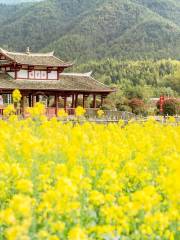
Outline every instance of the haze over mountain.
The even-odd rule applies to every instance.
[[[180,0],[83,0],[44,0],[46,1],[35,3],[29,3],[21,5],[11,6],[7,6],[1,5],[0,10],[0,46],[21,51],[25,50],[28,45],[34,51],[46,51],[55,50],[56,54],[66,59],[75,60],[81,62],[90,59],[99,59],[107,57],[112,57],[125,59],[162,58],[175,58],[180,59]]]

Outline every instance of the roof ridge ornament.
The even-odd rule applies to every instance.
[[[30,47],[27,47],[26,52],[26,54],[30,55]]]

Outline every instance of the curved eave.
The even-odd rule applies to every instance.
[[[73,63],[66,63],[58,67],[63,67],[66,68],[71,67],[75,64]]]
[[[74,65],[72,64],[67,64],[69,63],[65,64],[55,65],[50,65],[38,64],[34,64],[20,63],[17,62],[17,64],[21,65],[25,65],[33,67],[41,67],[48,68],[46,67],[60,68],[66,68],[71,67]]]
[[[6,73],[2,73],[0,79],[0,89],[13,89],[18,88],[18,89],[23,91],[32,90],[37,90],[52,91],[69,92],[90,93],[97,93],[107,95],[111,93],[116,92],[116,89],[108,86],[96,80],[90,76],[83,75],[79,76],[69,76],[65,75],[65,76],[61,75],[61,78],[58,80],[42,80],[20,79],[14,79],[7,74]]]
[[[66,93],[64,92],[71,93],[75,92],[82,93],[87,93],[94,94],[92,93],[98,94],[102,94],[100,93],[107,95],[113,92],[111,91],[104,90],[100,90],[96,89],[95,91],[89,90],[84,90],[70,89],[66,90],[68,89],[52,89],[54,88],[49,89],[45,89],[41,88],[42,89],[27,88],[29,89],[23,88],[17,88],[21,91],[36,91],[40,90],[39,91],[49,92],[53,91],[51,92],[62,92]],[[0,92],[3,91],[9,90],[12,91],[14,90],[14,88],[10,88],[6,87],[8,88],[0,88]]]
[[[75,64],[71,63],[67,63],[59,65],[50,65],[38,64],[34,64],[20,63],[15,61],[11,61],[13,62],[2,64],[0,64],[0,67],[6,67],[12,64],[16,64],[15,63],[18,65],[25,65],[33,67],[38,66],[36,67],[40,67],[49,68],[47,67],[52,68],[50,67],[55,68],[66,68],[71,67]]]
[[[15,62],[20,65],[25,65],[33,67],[35,66],[40,67],[46,67],[61,68],[66,68],[70,67],[74,65],[73,63],[66,63],[58,65],[54,65],[48,64],[50,65],[44,64],[33,64],[23,63]]]
[[[117,92],[117,89],[110,89],[110,92],[114,93],[112,92]]]
[[[16,59],[11,56],[9,56],[8,52],[1,48],[0,49],[0,53],[2,54],[9,60],[13,63],[15,63],[19,65],[35,66],[42,67],[49,67],[66,68],[71,67],[75,64],[71,62],[64,62],[55,56],[50,56],[53,57],[58,60],[62,61],[62,63],[60,64],[48,64],[50,65],[46,64],[31,64],[24,62],[20,62],[16,60]]]

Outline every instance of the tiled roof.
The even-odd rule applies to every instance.
[[[58,91],[56,90],[63,91],[70,91],[91,92],[102,92],[109,93],[114,91],[114,90],[107,86],[101,83],[90,76],[85,74],[80,75],[64,74],[60,75],[60,79],[58,80],[36,80],[24,79],[26,80],[18,79],[16,80],[11,78],[8,74],[0,73],[0,90],[3,89],[7,89],[12,90],[10,89],[29,90],[51,90]]]
[[[72,66],[72,63],[67,63],[56,57],[55,57],[53,52],[47,53],[32,53],[28,52],[24,53],[10,52],[1,48],[0,47],[0,52],[10,60],[19,64],[21,64],[33,66],[37,66],[62,67],[67,67]]]

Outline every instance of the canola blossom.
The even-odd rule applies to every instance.
[[[75,109],[75,114],[77,117],[81,117],[85,115],[84,114],[86,113],[86,111],[83,107],[79,106]]]
[[[13,92],[12,96],[14,104],[15,103],[21,102],[20,101],[22,97],[22,96],[19,90],[17,89],[16,88]]]
[[[179,179],[180,173],[180,126],[174,126],[172,121],[165,126],[151,119],[145,123],[132,122],[125,126],[121,123],[105,125],[86,122],[82,124],[63,123],[55,118],[47,121],[45,117],[34,120],[30,118],[23,120],[19,120],[13,115],[7,121],[0,120],[0,240],[102,240],[154,240],[158,239],[167,240],[180,240],[180,183]]]
[[[100,109],[97,111],[97,115],[100,119],[104,114],[104,111]]]

